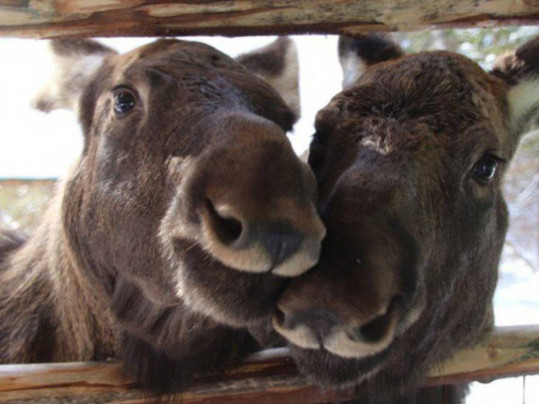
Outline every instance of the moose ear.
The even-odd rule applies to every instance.
[[[288,37],[280,37],[269,45],[260,49],[239,56],[235,59],[252,73],[271,85],[279,94],[283,99],[287,105],[295,113],[295,121],[299,118],[300,114],[299,76],[298,57],[296,46],[294,42]]]
[[[75,110],[79,97],[95,72],[99,69],[105,57],[118,53],[112,49],[92,40],[61,39],[51,41],[50,46],[54,65],[54,69],[49,81],[33,99],[32,106],[37,109],[46,112],[61,108]]]
[[[498,58],[491,73],[505,81],[510,86],[506,96],[508,102],[510,121],[510,132],[516,135],[520,135],[525,127],[538,112],[539,92],[539,85],[538,81],[539,71],[539,39],[537,35],[535,38],[531,39],[512,53],[504,55]]]
[[[338,44],[338,49],[339,59],[343,72],[343,78],[342,85],[343,89],[350,88],[363,74],[368,66],[392,59],[396,59],[402,56],[403,52],[400,46],[391,39],[389,35],[377,33],[371,33],[355,37],[340,36]]]

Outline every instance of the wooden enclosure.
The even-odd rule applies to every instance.
[[[538,24],[538,0],[389,0],[385,1],[323,0],[300,1],[292,0],[267,1],[259,0],[228,1],[114,0],[0,0],[0,37],[38,38],[104,36],[249,35],[277,34],[338,33],[352,34],[371,31],[407,31],[440,27],[483,27],[506,24]],[[95,403],[106,402],[139,403],[144,399],[143,392],[134,388],[132,381],[124,377],[118,363],[71,363],[63,364],[0,365],[0,402],[67,402],[71,401]],[[322,391],[299,377],[286,349],[263,351],[253,356],[242,366],[228,373],[225,380],[201,380],[197,387],[181,396],[184,403],[215,403],[218,397],[220,403],[317,403],[350,399],[353,391]],[[497,329],[475,347],[463,350],[452,359],[433,371],[426,380],[426,386],[538,373],[538,325]]]
[[[225,1],[209,0],[202,1],[140,0],[0,0],[0,36],[46,38],[76,36],[166,36],[189,35],[246,35],[312,33],[345,33],[352,34],[360,32],[397,30],[401,31],[424,29],[434,26],[491,26],[501,24],[538,24],[538,0],[388,0],[384,1],[352,0],[280,0],[276,1],[258,0]]]
[[[62,364],[0,365],[0,402],[32,402],[39,400],[46,402],[65,402],[66,398],[91,403],[101,403],[110,402],[132,404],[144,402],[145,396],[140,390],[134,389],[131,381],[123,376],[119,364],[89,363],[68,363]],[[229,372],[224,380],[203,380],[191,390],[181,395],[184,404],[239,403],[250,403],[265,404],[278,403],[303,404],[344,401],[355,396],[353,391],[325,391],[313,386],[298,376],[285,348],[279,348],[255,354],[240,367]],[[432,371],[425,381],[425,385],[440,385],[478,380],[488,381],[499,377],[532,374],[538,373],[538,326],[531,326],[498,328],[474,347],[462,350],[440,367]]]

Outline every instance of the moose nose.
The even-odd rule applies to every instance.
[[[191,240],[211,258],[229,269],[257,273],[265,272],[284,277],[294,277],[306,272],[317,263],[323,238],[326,231],[316,209],[317,194],[315,177],[308,165],[300,161],[281,128],[274,123],[262,118],[243,113],[223,115],[220,126],[214,122],[209,130],[216,132],[216,142],[210,145],[202,154],[184,159],[174,167],[181,176],[175,198],[167,216],[167,235],[172,238]]]
[[[275,330],[295,345],[308,349],[324,349],[339,356],[349,358],[357,358],[369,356],[379,353],[389,346],[395,337],[402,307],[399,298],[394,298],[387,307],[362,319],[354,321],[351,319],[347,320],[341,316],[334,310],[325,306],[306,308],[298,308],[280,302],[272,321]]]
[[[250,220],[232,205],[228,204],[214,204],[208,198],[207,203],[208,218],[206,232],[213,248],[214,255],[234,268],[255,272],[265,272],[270,271],[276,275],[287,276],[294,276],[303,272],[315,264],[318,260],[321,240],[324,233],[318,232],[313,236],[294,229],[293,224],[285,220],[276,220],[262,221]],[[313,217],[318,221],[318,217]]]
[[[298,250],[302,242],[304,237],[293,229],[289,224],[282,222],[275,222],[268,224],[260,224],[256,225],[250,224],[247,221],[235,216],[227,207],[220,206],[216,209],[212,203],[208,201],[208,208],[211,213],[213,230],[222,243],[234,249],[240,249],[248,247],[251,242],[255,241],[259,241],[272,260],[272,268],[277,267]]]

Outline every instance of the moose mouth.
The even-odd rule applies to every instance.
[[[231,268],[216,260],[195,242],[176,239],[173,244],[176,258],[176,288],[177,294],[188,306],[194,310],[210,316],[219,321],[234,326],[247,326],[260,323],[269,319],[281,294],[288,284],[288,278],[276,276],[269,272],[261,273],[250,273]]]
[[[372,289],[367,289],[365,295],[354,294],[356,289],[352,289],[353,294],[343,294],[326,296],[316,292],[316,285],[321,279],[313,277],[317,282],[307,282],[293,281],[278,303],[278,309],[273,318],[274,329],[288,340],[291,353],[301,373],[317,384],[332,387],[347,387],[368,384],[370,389],[373,384],[393,376],[396,359],[407,355],[416,348],[407,336],[424,312],[426,307],[424,286],[417,276],[412,276],[405,282],[400,281],[393,297],[388,299],[387,305],[371,306],[371,315],[367,316],[361,309],[368,306],[354,306],[352,299],[356,296],[358,300],[366,299]],[[417,267],[412,265],[413,270],[407,266],[409,270],[400,272],[408,274],[417,271]],[[329,291],[337,290],[327,285]],[[409,378],[401,374],[401,378]]]
[[[399,385],[401,389],[413,385],[417,382],[424,359],[418,350],[424,343],[425,336],[420,327],[411,327],[415,322],[420,320],[424,305],[424,300],[421,294],[415,301],[416,305],[410,305],[407,314],[398,324],[395,336],[385,348],[369,356],[350,358],[338,355],[323,347],[316,349],[306,349],[289,343],[289,349],[300,373],[316,384],[333,388],[348,388],[352,387],[366,396],[375,395],[379,397],[386,394],[391,395],[395,393],[395,386]],[[402,362],[411,362],[407,372],[403,370]],[[367,326],[376,328],[377,324]]]
[[[336,388],[356,387],[363,382],[374,377],[381,372],[386,362],[391,358],[394,344],[392,342],[388,347],[374,355],[359,359],[351,359],[338,356],[325,349],[304,349],[290,344],[290,351],[300,373],[316,384]]]

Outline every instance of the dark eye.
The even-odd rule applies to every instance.
[[[499,159],[491,155],[484,155],[481,159],[477,161],[473,167],[472,173],[477,180],[485,184],[491,181],[495,176],[499,163]]]
[[[123,87],[114,90],[113,94],[114,102],[114,110],[117,116],[121,116],[125,115],[129,112],[135,107],[136,103],[136,98],[132,91],[127,88]]]

